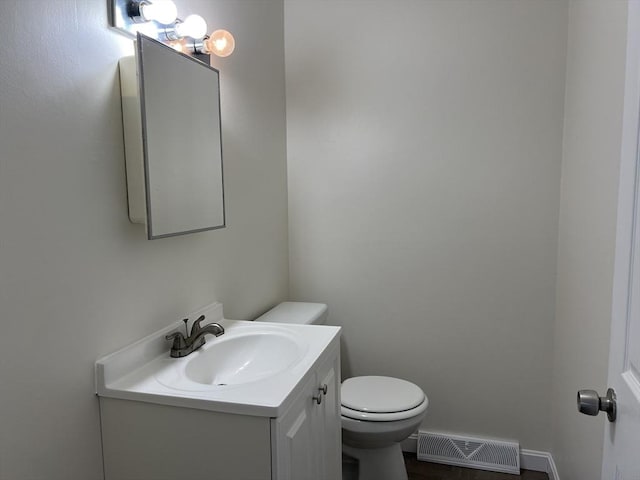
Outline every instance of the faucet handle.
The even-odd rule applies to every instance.
[[[173,339],[173,342],[172,349],[186,348],[186,339],[182,332],[177,331],[165,336],[165,340],[169,340]]]
[[[205,319],[205,315],[201,315],[198,319],[194,321],[191,329],[191,333],[190,336],[194,336],[193,335],[198,333],[202,328],[200,324]]]

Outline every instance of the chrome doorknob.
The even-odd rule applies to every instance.
[[[613,389],[609,388],[605,397],[600,397],[595,390],[580,390],[577,394],[577,401],[578,409],[581,413],[592,416],[596,416],[601,411],[607,412],[608,421],[613,422],[616,420],[617,406],[615,393]]]

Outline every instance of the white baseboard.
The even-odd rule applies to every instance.
[[[520,460],[522,469],[544,472],[548,474],[550,480],[560,480],[553,457],[550,453],[525,449],[520,449]],[[409,438],[402,442],[402,451],[410,453],[417,453],[417,446],[418,434],[414,433]]]
[[[560,480],[552,455],[548,452],[544,452],[525,449],[521,449],[520,455],[521,461],[521,468],[529,470],[544,472],[548,474],[550,480]]]
[[[402,442],[401,443],[401,447],[403,452],[413,453],[417,453],[417,447],[418,435],[417,433],[413,433],[407,439]]]

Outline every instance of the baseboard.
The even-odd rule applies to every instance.
[[[521,449],[520,455],[521,461],[521,468],[529,470],[544,472],[548,474],[550,480],[560,480],[552,455],[548,452],[544,452],[525,449]]]
[[[560,480],[553,457],[550,453],[525,449],[521,449],[520,454],[521,469],[544,472],[548,474],[550,480]],[[402,442],[402,451],[410,453],[417,453],[417,446],[418,434],[414,433],[409,438]]]
[[[403,452],[412,453],[417,453],[417,449],[418,433],[413,433],[407,439],[402,442],[401,443],[401,447]]]

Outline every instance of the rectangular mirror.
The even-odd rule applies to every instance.
[[[219,70],[150,38],[138,33],[135,50],[137,56],[124,58],[120,62],[120,67],[129,203],[129,217],[133,223],[145,223],[148,239],[154,239],[225,227],[219,84]]]

